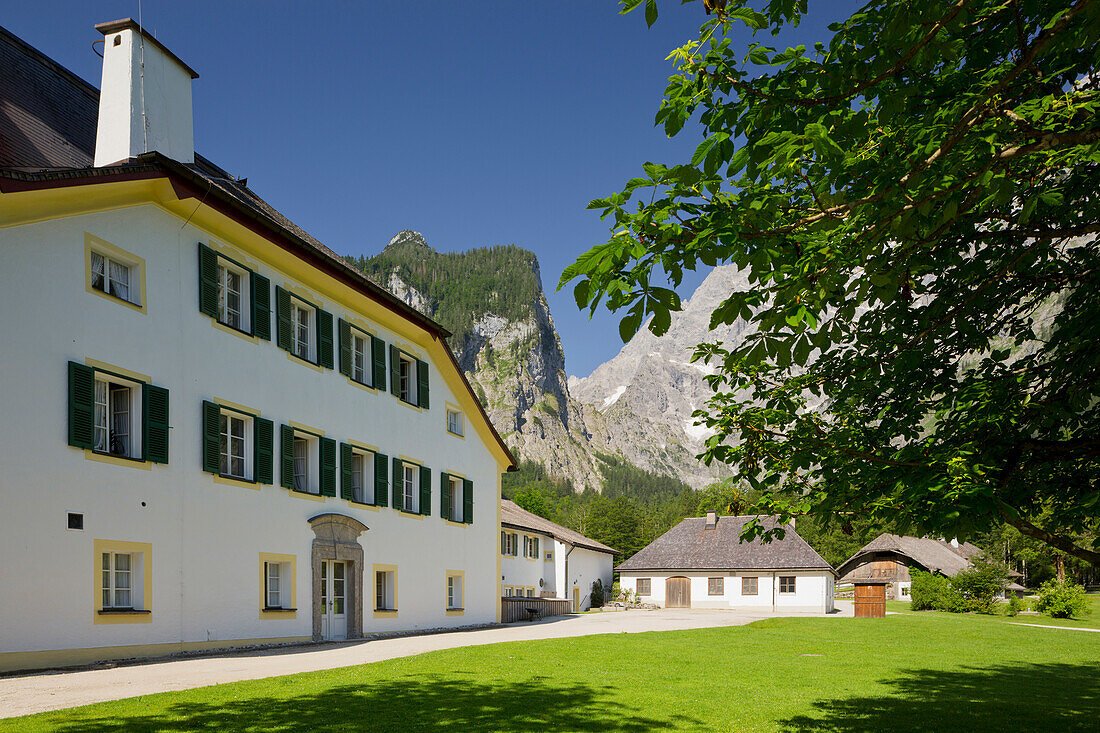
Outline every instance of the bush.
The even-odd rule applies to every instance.
[[[592,608],[604,606],[604,588],[601,579],[596,579],[591,585],[590,604]]]
[[[1038,595],[1037,610],[1047,614],[1054,618],[1069,618],[1084,615],[1088,610],[1084,587],[1068,581],[1060,583],[1050,579],[1040,587]]]
[[[970,611],[987,614],[993,614],[996,598],[1002,594],[1007,581],[1007,575],[1004,566],[979,558],[973,561],[970,567],[958,573],[950,579],[951,586],[961,603],[956,603],[960,611]]]
[[[1017,595],[1013,594],[1009,599],[1005,612],[1008,617],[1016,617],[1025,607],[1025,605]]]
[[[927,572],[918,570],[914,568],[911,572],[912,582],[910,590],[911,606],[912,610],[947,610],[948,598],[953,592],[949,580],[942,576]]]

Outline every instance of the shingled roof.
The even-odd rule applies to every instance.
[[[621,571],[756,570],[827,570],[832,572],[833,568],[792,528],[788,526],[782,539],[776,538],[765,544],[760,538],[742,543],[740,536],[745,524],[757,516],[721,516],[713,529],[705,529],[706,518],[689,518],[684,520],[617,567]],[[774,517],[759,517],[764,528],[773,529],[779,525]]]
[[[0,141],[0,191],[4,192],[163,176],[170,178],[179,191],[187,191],[201,201],[218,207],[292,250],[302,258],[427,331],[441,343],[495,439],[515,471],[515,459],[488,418],[446,341],[451,332],[375,283],[248,188],[245,180],[236,178],[196,152],[194,164],[183,164],[154,151],[107,167],[93,168],[100,90],[0,26]]]
[[[895,535],[888,533],[883,533],[863,547],[837,569],[842,576],[850,572],[863,558],[876,553],[893,553],[906,557],[925,569],[948,576],[953,576],[970,565],[971,559],[983,553],[980,548],[968,542],[961,543],[956,547],[946,540]]]
[[[507,527],[535,532],[550,536],[567,544],[609,554],[619,554],[618,551],[606,545],[523,509],[510,500],[501,499],[501,525]]]

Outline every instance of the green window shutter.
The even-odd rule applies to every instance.
[[[199,262],[199,306],[200,312],[213,318],[218,319],[218,278],[217,255],[212,249],[199,242],[198,248]]]
[[[285,488],[294,490],[294,431],[292,427],[288,425],[280,425],[281,438],[280,442],[281,456],[281,485]]]
[[[441,498],[440,505],[440,516],[446,519],[450,519],[451,507],[450,476],[445,472],[441,472],[440,477],[440,494]]]
[[[392,490],[392,507],[399,510],[403,509],[403,464],[399,457],[392,458],[392,480],[391,484]]]
[[[270,340],[271,336],[270,282],[268,278],[251,271],[250,289],[252,302],[252,331],[255,336],[263,340]]]
[[[473,524],[473,481],[464,478],[463,483],[463,522],[469,524]]]
[[[390,369],[390,383],[391,393],[400,397],[400,353],[397,347],[391,344],[389,347]]]
[[[354,499],[352,466],[354,459],[354,455],[351,444],[341,443],[340,448],[341,498],[348,500]]]
[[[220,407],[215,403],[208,401],[203,401],[202,410],[202,461],[203,471],[215,474],[220,474]]]
[[[419,470],[420,488],[420,500],[419,513],[422,515],[430,515],[431,509],[431,471],[425,466],[421,466]]]
[[[316,312],[316,319],[318,330],[318,362],[322,367],[330,369],[334,367],[333,317],[333,315],[319,308]]]
[[[95,383],[94,369],[85,365],[69,361],[68,367],[69,412],[68,431],[68,445],[79,448],[92,449],[94,444],[94,405]]]
[[[373,335],[371,338],[372,362],[373,370],[372,381],[372,385],[375,389],[386,390],[386,354],[384,340]]]
[[[320,467],[320,494],[324,496],[336,497],[337,448],[335,439],[321,437],[319,441]]]
[[[388,490],[388,479],[387,475],[388,463],[388,458],[385,454],[375,453],[374,458],[375,480],[375,505],[383,507],[387,506]]]
[[[276,285],[276,317],[277,325],[276,334],[277,346],[287,351],[292,351],[293,329],[291,318],[291,301],[289,292]]]
[[[428,364],[418,359],[416,362],[417,372],[417,398],[418,406],[425,409],[429,409],[429,383]]]
[[[143,425],[142,442],[145,460],[151,462],[168,464],[169,460],[169,394],[167,389],[151,385],[144,385],[142,389],[142,413]]]
[[[344,375],[350,377],[352,373],[352,367],[351,326],[345,321],[339,318],[338,324],[339,360],[339,372]]]
[[[254,438],[254,469],[253,474],[255,482],[263,484],[273,484],[273,462],[274,424],[271,420],[255,416],[253,420]]]

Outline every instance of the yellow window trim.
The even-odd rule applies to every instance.
[[[352,439],[348,439],[344,441],[354,448],[374,453],[380,453],[379,447]]]
[[[411,463],[423,468],[424,466],[423,462],[419,459],[418,459],[403,455],[399,455],[398,458],[404,463]]]
[[[370,393],[374,394],[379,393],[377,389],[369,385],[364,384],[353,379],[349,376],[343,375],[348,383],[352,386],[356,387]]]
[[[318,502],[324,502],[326,498],[324,495],[316,494],[290,489],[284,489],[292,496],[302,499]]]
[[[84,232],[84,264],[86,287],[86,291],[95,295],[125,306],[141,313],[147,313],[146,283],[145,279],[146,263],[144,259],[109,242],[88,232]],[[140,305],[130,302],[96,289],[92,287],[91,264],[91,254],[92,250],[131,264],[138,269],[138,281]]]
[[[259,263],[231,246],[213,237],[207,237],[207,241],[201,242],[209,248],[225,258],[231,260],[230,264],[240,267],[244,267],[250,269],[251,271],[259,273],[261,268]]]
[[[231,327],[215,319],[209,319],[212,326],[218,330],[228,333],[251,343],[255,344],[259,344],[260,340],[257,336],[249,334],[240,330]]]
[[[152,623],[152,564],[151,543],[93,539],[93,625]],[[143,582],[142,613],[111,615],[103,615],[98,612],[103,611],[102,598],[102,556],[104,552],[143,554]]]
[[[209,474],[215,483],[231,486],[259,491],[261,488],[261,484],[244,480],[231,478],[213,474]]]
[[[296,556],[292,554],[284,554],[259,552],[259,620],[276,619],[284,620],[296,618],[296,611],[282,610],[265,610],[266,600],[265,590],[266,586],[265,563],[290,564],[290,608],[297,608],[296,583],[297,574],[296,561]]]
[[[472,526],[463,522],[456,522],[452,520],[446,519],[442,519],[443,523],[446,525],[461,528],[467,528]]]
[[[331,306],[327,307],[321,297],[308,289],[291,282],[285,279],[282,285],[283,289],[289,292],[310,307],[316,309],[331,311]]]
[[[286,355],[289,360],[293,362],[314,370],[320,373],[324,373],[325,369],[319,365],[302,358],[289,351],[285,351]]]
[[[233,402],[221,398],[215,397],[212,401],[221,406],[252,417],[260,416],[261,412],[260,410]]]
[[[90,449],[83,449],[85,459],[103,463],[140,469],[149,471],[152,470],[151,463],[139,458],[126,458],[99,453]]]
[[[325,437],[325,433],[323,430],[290,420],[286,424],[295,429],[303,431],[312,434],[313,437]]]
[[[467,478],[466,474],[455,471],[449,469],[445,469],[444,472],[453,477],[465,479]]]
[[[459,439],[465,440],[466,426],[467,421],[465,414],[461,408],[450,400],[445,401],[444,419],[444,426],[446,434]],[[462,435],[449,431],[449,412],[457,412],[462,423]]]
[[[144,374],[108,363],[89,358],[85,358],[85,364],[98,370],[114,373],[128,379],[145,384],[152,384],[152,380],[151,376]]]

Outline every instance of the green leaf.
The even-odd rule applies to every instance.
[[[646,0],[645,17],[647,23],[647,27],[651,27],[656,22],[658,15],[658,10],[656,0]]]

